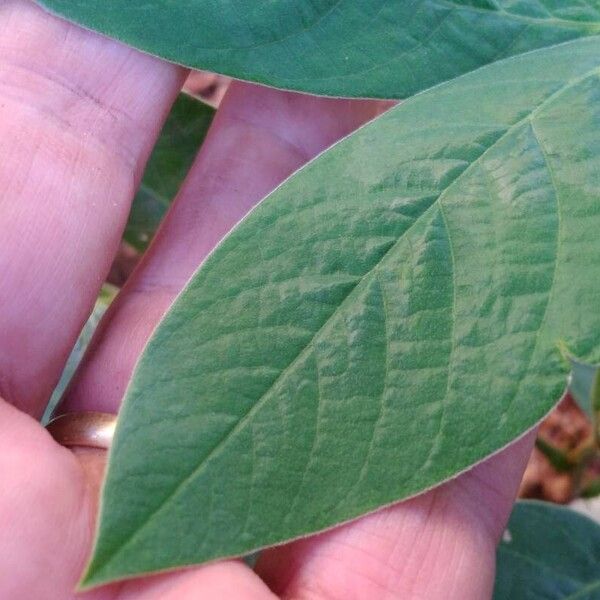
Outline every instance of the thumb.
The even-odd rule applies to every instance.
[[[0,477],[2,484],[0,501],[0,597],[15,600],[52,597],[57,598],[68,598],[83,567],[85,553],[90,541],[93,523],[89,500],[90,495],[78,461],[73,453],[55,443],[49,434],[35,420],[4,401],[0,399]]]

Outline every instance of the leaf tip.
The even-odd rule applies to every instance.
[[[77,593],[81,593],[89,591],[94,588],[100,586],[109,582],[110,581],[98,575],[98,573],[92,566],[92,562],[86,568],[76,586],[75,591]]]
[[[97,540],[96,545],[76,586],[76,592],[86,592],[90,590],[126,577],[123,573],[117,572],[113,569],[107,566],[107,561],[101,559],[98,551]]]

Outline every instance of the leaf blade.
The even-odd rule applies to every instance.
[[[505,536],[498,549],[497,560],[497,572],[494,600],[529,597],[536,598],[581,600],[594,597],[600,588],[597,566],[600,561],[600,528],[597,523],[569,509],[541,502],[521,501],[515,505]]]
[[[594,234],[600,209],[596,207],[596,161],[600,154],[595,138],[600,119],[593,100],[598,91],[599,40],[586,40],[502,62],[415,97],[333,147],[282,185],[229,236],[199,270],[156,333],[139,364],[125,402],[110,461],[99,541],[86,583],[236,554],[326,528],[433,486],[488,456],[534,425],[551,407],[566,382],[557,342],[565,338],[580,356],[594,354],[600,321],[591,308],[597,298]],[[533,71],[553,74],[545,79],[526,79]],[[178,449],[159,441],[177,435]],[[476,106],[470,101],[475,91],[484,102]],[[123,506],[123,498],[134,499],[135,508]],[[585,284],[575,275],[586,271]]]
[[[277,87],[333,96],[403,98],[498,59],[600,32],[600,8],[596,1],[584,4],[573,2],[562,8],[550,1],[515,3],[505,0],[493,3],[482,0],[410,0],[322,0],[318,2],[259,2],[241,12],[235,2],[193,2],[179,3],[156,0],[142,4],[121,0],[106,0],[100,7],[86,0],[41,0],[43,5],[61,15],[171,61]]]

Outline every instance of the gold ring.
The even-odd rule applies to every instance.
[[[61,415],[51,420],[46,427],[56,442],[67,447],[83,447],[105,449],[110,448],[116,425],[117,417],[111,414],[98,412],[75,412]]]

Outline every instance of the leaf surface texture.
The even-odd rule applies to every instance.
[[[85,584],[236,555],[321,530],[437,485],[497,451],[538,422],[549,411],[566,384],[566,368],[558,347],[564,343],[584,361],[598,356],[600,276],[600,135],[600,40],[591,37],[497,63],[409,99],[322,154],[274,191],[228,236],[200,268],[159,327],[142,356],[123,405],[104,492],[99,538]]]
[[[568,2],[553,0],[370,0],[256,0],[247,3],[236,0],[149,0],[140,3],[126,0],[39,0],[51,11],[153,54],[175,62],[277,87],[334,96],[402,98],[496,60],[579,37],[597,34],[600,30],[600,5],[598,0],[572,0]]]

